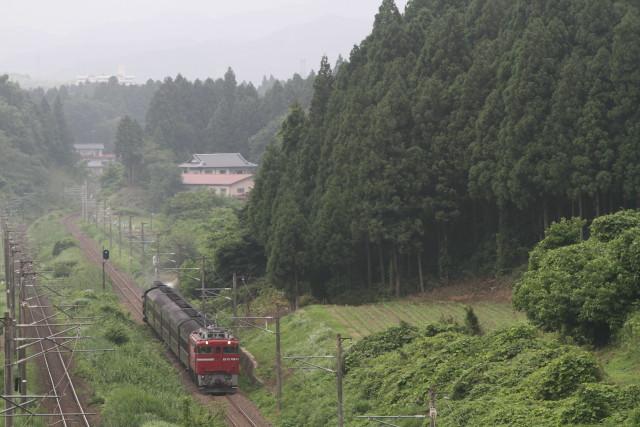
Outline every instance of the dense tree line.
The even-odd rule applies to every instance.
[[[294,107],[280,130],[280,142],[267,148],[248,208],[248,225],[266,249],[269,276],[294,295],[301,286],[309,286],[316,295],[329,295],[377,283],[396,293],[424,289],[427,274],[445,279],[454,272],[485,267],[498,273],[526,259],[526,253],[551,222],[562,217],[579,216],[586,219],[624,207],[640,207],[640,109],[640,13],[637,2],[629,0],[455,0],[412,0],[402,15],[392,0],[383,0],[371,32],[334,74],[325,58],[315,82],[310,110]]]
[[[8,80],[8,75],[0,76],[0,196],[21,196],[38,192],[45,192],[51,182],[49,174],[52,168],[68,167],[73,164],[72,146],[73,140],[65,118],[63,102],[60,96],[55,96],[49,101],[45,98],[34,100],[29,93]]]
[[[221,152],[239,152],[251,159],[257,160],[273,137],[289,106],[296,101],[303,105],[308,105],[312,94],[313,73],[305,79],[296,74],[287,81],[265,79],[262,86],[256,89],[252,83],[238,83],[233,70],[229,69],[222,78],[190,81],[180,75],[175,78],[166,78],[152,99],[146,118],[146,133],[159,147],[171,150],[179,160],[186,160],[192,153]]]
[[[64,100],[65,111],[70,131],[77,143],[102,143],[109,151],[113,151],[119,120],[124,116],[128,116],[144,125],[145,116],[152,98],[161,83],[148,80],[144,85],[124,85],[119,83],[116,77],[112,77],[107,83],[85,83],[77,85],[62,86],[56,89],[51,89],[45,92],[40,89],[32,91],[39,97],[45,96],[50,101],[58,95]]]

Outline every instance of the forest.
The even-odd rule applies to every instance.
[[[392,0],[383,0],[370,35],[352,51],[336,72],[324,58],[314,84],[314,94],[309,107],[293,106],[279,133],[279,142],[267,147],[243,223],[265,249],[269,278],[294,296],[308,290],[318,297],[335,296],[356,289],[379,287],[397,295],[428,288],[431,277],[441,281],[467,273],[504,273],[526,261],[527,253],[551,223],[565,217],[591,218],[623,208],[640,208],[640,125],[640,70],[640,17],[637,2],[630,0],[535,0],[412,0],[402,14]]]
[[[44,97],[34,97],[14,83],[10,82],[7,75],[0,75],[0,153],[0,199],[10,206],[14,202],[20,204],[12,207],[19,208],[32,208],[43,205],[43,201],[51,195],[47,191],[56,181],[58,177],[57,171],[63,168],[72,174],[78,172],[73,169],[73,137],[65,118],[63,99],[59,96],[55,95],[48,99]]]

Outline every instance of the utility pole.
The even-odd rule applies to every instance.
[[[336,334],[336,341],[337,347],[335,356],[327,355],[295,356],[287,356],[282,359],[292,360],[301,364],[302,365],[301,369],[317,369],[336,375],[337,408],[338,427],[344,427],[343,396],[343,360],[342,341],[351,339],[349,338],[343,338],[340,334]],[[327,359],[335,359],[335,369],[331,369],[314,363],[309,362],[309,360],[325,360]]]
[[[122,243],[122,220],[121,222],[122,215],[120,212],[117,216],[118,220],[118,243],[119,247],[118,255],[121,259]]]
[[[437,410],[436,409],[436,393],[434,388],[430,386],[429,393],[429,411],[430,423],[430,427],[436,427]]]
[[[280,413],[282,409],[282,378],[281,355],[281,344],[280,321],[280,308],[279,304],[276,308],[275,328],[276,350],[276,387],[277,409]]]
[[[232,300],[232,306],[233,318],[237,317],[237,275],[235,271],[233,274],[232,284],[233,283],[232,287],[233,291]]]
[[[103,202],[103,235],[107,236],[106,235],[106,216],[107,206],[107,202],[106,197]]]
[[[206,317],[205,310],[205,303],[206,299],[205,290],[205,262],[206,258],[202,255],[201,262],[200,272],[201,292],[201,311]]]
[[[131,273],[132,269],[132,236],[133,238],[132,231],[132,217],[130,214],[129,219],[128,228],[129,248],[129,270]]]
[[[111,209],[109,209],[109,249],[111,252],[112,248],[112,243],[113,239],[112,230],[112,220]]]
[[[106,282],[105,267],[105,263],[106,261],[104,257],[104,249],[103,247],[102,262],[102,290],[105,291],[106,287]]]
[[[145,242],[144,231],[144,227],[146,224],[145,222],[141,222],[141,249],[141,266],[144,271],[145,257]]]
[[[338,427],[344,427],[343,401],[343,375],[342,352],[342,338],[340,334],[337,334],[336,371],[337,400]]]
[[[4,365],[5,363],[4,372],[4,395],[9,396],[13,394],[12,388],[13,384],[12,372],[13,352],[13,320],[11,317],[9,312],[4,312],[4,358],[5,356]],[[5,418],[5,427],[13,427],[13,408],[15,405],[9,399],[5,399],[5,413],[8,415]]]
[[[154,280],[158,281],[159,279],[159,274],[160,252],[160,236],[158,233],[156,236],[156,255],[155,255],[153,264],[154,266]]]

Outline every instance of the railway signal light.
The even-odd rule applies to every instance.
[[[110,255],[109,251],[108,249],[104,249],[102,253],[102,257],[104,260],[108,260]]]

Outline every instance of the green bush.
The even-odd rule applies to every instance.
[[[74,268],[77,264],[77,261],[58,261],[53,266],[53,274],[55,278],[69,277],[71,274]]]
[[[534,396],[539,399],[546,400],[556,400],[567,397],[576,391],[579,385],[599,380],[601,376],[597,363],[592,356],[581,350],[576,349],[567,352],[551,362],[542,369],[531,376],[530,383]]]
[[[75,242],[70,238],[64,238],[66,239],[58,240],[54,245],[52,251],[52,257],[56,257],[65,250],[67,249],[75,246]]]
[[[585,242],[571,243],[579,227],[577,221],[554,225],[548,232],[546,238],[532,251],[528,270],[514,288],[514,304],[516,308],[523,310],[534,324],[548,331],[557,331],[573,338],[578,342],[590,343],[600,346],[606,344],[624,323],[635,302],[640,299],[640,283],[636,279],[640,274],[640,218],[640,213],[626,211],[601,217],[595,220],[592,226],[592,236]],[[553,244],[549,243],[551,236],[555,236]],[[561,243],[570,244],[562,246],[557,245]]]
[[[375,357],[381,354],[395,350],[414,340],[418,335],[418,328],[403,322],[398,326],[390,328],[385,331],[370,335],[364,338],[352,346],[350,350],[346,353],[344,360],[345,368],[347,371],[367,361],[367,359]]]
[[[474,312],[472,307],[466,306],[465,309],[465,318],[464,322],[466,330],[472,335],[481,335],[482,332],[478,318]]]
[[[624,210],[616,213],[595,218],[590,226],[591,236],[602,242],[608,242],[616,238],[628,230],[640,226],[640,212],[632,210]]]
[[[129,336],[126,330],[122,325],[113,324],[106,327],[104,334],[105,338],[111,342],[117,345],[123,345],[129,341]]]

